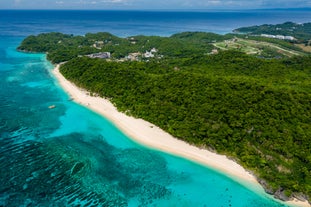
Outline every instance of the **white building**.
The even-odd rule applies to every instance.
[[[87,56],[91,58],[95,58],[108,59],[111,57],[111,53],[109,52],[99,52],[101,53],[96,53],[88,55]]]
[[[260,35],[263,37],[272,38],[284,40],[291,40],[292,41],[297,39],[292,36],[277,35],[262,34]]]

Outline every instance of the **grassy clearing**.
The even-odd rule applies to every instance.
[[[311,53],[311,46],[310,45],[306,46],[304,45],[306,44],[296,44],[296,46],[300,47],[302,49],[306,52]]]
[[[287,49],[275,44],[266,42],[250,40],[238,38],[234,38],[230,40],[226,40],[222,42],[219,42],[212,44],[216,47],[222,50],[237,50],[252,55],[261,55],[265,52],[268,51],[288,57],[303,55],[303,53],[298,51]],[[311,47],[307,49],[311,51]]]

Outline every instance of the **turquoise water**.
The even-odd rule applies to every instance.
[[[3,29],[0,38],[0,189],[0,206],[123,206],[198,206],[217,207],[226,206],[231,207],[272,207],[287,206],[273,199],[256,186],[246,183],[242,184],[216,171],[181,158],[155,150],[144,147],[132,141],[106,119],[71,101],[69,97],[59,86],[50,72],[53,67],[45,58],[44,54],[28,54],[17,52],[16,48],[22,40],[25,34],[40,32],[44,25],[39,18],[31,17],[31,21],[16,18],[5,21],[11,27]],[[68,31],[71,25],[75,30],[93,29],[98,25],[89,19],[80,24],[71,21],[63,22],[57,28],[57,20],[50,19],[55,25],[49,30],[60,31],[65,24]],[[122,31],[133,32],[137,24],[128,29],[121,23]],[[31,22],[32,27],[25,30],[19,30]],[[190,26],[194,16],[186,20]],[[142,26],[138,31],[142,31],[146,26]],[[56,105],[52,110],[48,107],[52,105]],[[241,19],[246,17],[235,18],[237,21]]]
[[[66,93],[64,93],[50,73],[52,65],[45,60],[45,56],[41,54],[30,54],[20,53],[14,50],[22,39],[7,37],[1,39],[0,45],[1,63],[0,77],[1,117],[0,184],[0,206],[147,206],[283,206],[260,192],[253,192],[244,186],[233,180],[212,170],[181,158],[176,157],[157,151],[145,148],[133,142],[107,120],[102,117],[71,101]],[[55,109],[49,109],[49,105],[55,105]]]

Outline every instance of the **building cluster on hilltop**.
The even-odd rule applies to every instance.
[[[100,53],[95,53],[87,55],[85,56],[92,58],[96,58],[107,59],[111,57],[111,53],[109,52],[98,52]]]
[[[284,40],[289,40],[293,41],[297,39],[292,36],[277,35],[262,34],[260,35],[263,37],[272,38]]]
[[[125,57],[125,59],[133,61],[138,61],[140,57],[149,58],[153,58],[155,57],[155,53],[159,52],[158,51],[156,48],[152,48],[150,51],[146,51],[146,52],[142,54],[143,53],[137,52],[133,53],[129,53],[128,56]]]
[[[129,53],[125,58],[118,60],[120,61],[124,61],[128,60],[133,61],[138,61],[142,58],[152,58],[156,57],[156,54],[159,51],[155,48],[153,48],[149,51],[144,52],[146,53],[137,52],[133,53]],[[98,52],[100,53],[95,53],[87,55],[85,56],[92,58],[109,59],[111,58],[111,53],[109,52]],[[157,56],[159,58],[163,57],[162,54],[161,56]]]

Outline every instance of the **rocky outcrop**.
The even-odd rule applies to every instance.
[[[274,191],[265,180],[257,178],[258,182],[262,185],[266,193],[267,193],[274,196],[274,198],[284,201],[290,201],[296,199],[303,202],[308,201],[311,206],[310,198],[306,195],[302,193],[293,192],[295,193],[293,193],[289,196],[286,195],[285,192],[286,189],[285,189],[281,187],[278,190]]]

